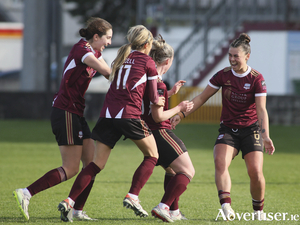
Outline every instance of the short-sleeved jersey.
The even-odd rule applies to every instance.
[[[255,101],[255,97],[262,96],[266,96],[267,94],[266,84],[262,74],[248,66],[248,70],[243,74],[238,74],[229,67],[226,68],[216,73],[209,81],[209,85],[214,88],[218,89],[222,87],[222,109],[221,120],[226,126],[237,129],[246,127],[256,122],[257,120],[256,106]]]
[[[165,121],[159,122],[161,123],[156,123],[153,118],[151,112],[151,104],[153,104],[150,100],[148,96],[145,95],[143,99],[143,110],[141,118],[143,119],[151,130],[166,129],[171,129],[171,124],[169,119]],[[165,97],[165,101],[164,110],[168,110],[168,97],[167,88],[166,86],[161,79],[161,78],[159,75],[157,82],[157,90],[160,98],[161,97]]]
[[[151,57],[145,54],[138,51],[132,51],[126,59],[122,66],[116,71],[114,78],[106,95],[102,110],[101,109],[100,117],[111,118],[118,118],[116,119],[127,118],[125,119],[133,118],[140,119],[141,113],[142,100],[144,95],[149,95],[150,98],[158,99],[157,90],[156,88],[157,84],[157,72],[154,61]],[[149,86],[155,87],[155,89],[149,88],[148,93],[145,93],[146,87],[151,82],[155,82]]]
[[[82,117],[84,112],[85,104],[85,100],[84,96],[87,89],[93,76],[95,75],[97,71],[83,63],[84,59],[89,55],[93,54],[95,57],[101,59],[102,55],[100,51],[95,51],[85,39],[81,39],[80,41],[73,46],[67,59],[64,66],[62,79],[59,90],[54,96],[53,107],[59,108],[78,115]]]

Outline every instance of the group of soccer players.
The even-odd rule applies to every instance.
[[[252,196],[253,208],[257,219],[265,219],[263,214],[265,182],[262,170],[264,149],[271,155],[276,150],[269,136],[268,114],[266,108],[266,85],[262,75],[247,65],[250,54],[250,36],[243,34],[231,43],[228,54],[230,66],[215,74],[203,92],[190,101],[183,101],[172,109],[168,109],[168,98],[177,93],[185,81],[179,80],[169,91],[161,78],[172,65],[175,50],[160,36],[154,38],[146,27],[139,25],[130,28],[127,34],[128,43],[120,48],[111,68],[104,61],[101,53],[111,42],[113,31],[110,23],[100,18],[91,18],[87,23],[87,27],[80,29],[79,33],[82,38],[73,46],[65,64],[60,89],[54,97],[51,115],[51,125],[61,153],[62,166],[50,171],[26,188],[16,189],[13,193],[24,217],[29,220],[28,206],[31,197],[39,192],[56,185],[73,177],[78,173],[81,159],[83,168],[77,177],[67,198],[58,204],[62,221],[83,220],[94,220],[85,213],[83,209],[97,174],[103,169],[113,148],[122,135],[134,142],[144,155],[144,159],[133,175],[131,186],[123,201],[123,205],[134,210],[135,214],[145,218],[148,214],[139,203],[138,195],[152,173],[155,166],[160,165],[166,170],[164,186],[165,192],[160,203],[150,211],[153,216],[167,222],[188,219],[180,212],[178,204],[179,197],[185,190],[196,172],[184,144],[171,130],[184,118],[199,108],[222,87],[222,112],[219,133],[214,147],[215,179],[222,210],[228,219],[234,216],[230,196],[231,182],[228,168],[233,158],[241,151],[250,179],[250,191]],[[84,96],[92,78],[97,71],[107,78],[111,83],[98,120],[92,132],[84,118],[85,100]]]

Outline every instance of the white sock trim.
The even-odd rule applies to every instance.
[[[175,210],[171,210],[169,211],[170,213],[171,214],[175,216],[179,215],[180,211],[179,209]]]
[[[129,193],[127,194],[134,200],[138,200],[138,195],[133,194]]]
[[[70,197],[66,198],[69,200],[69,204],[70,204],[72,208],[74,207],[75,203]]]
[[[224,203],[220,206],[223,207],[227,204],[230,205],[230,203]]]
[[[23,188],[25,189],[22,189],[24,195],[25,195],[30,199],[32,196],[27,188]]]
[[[163,203],[159,203],[159,207],[163,209],[164,209],[168,208],[167,209],[171,208],[167,205]]]

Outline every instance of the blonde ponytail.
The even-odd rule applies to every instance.
[[[109,78],[110,81],[113,81],[115,74],[117,71],[121,66],[129,55],[132,49],[133,50],[139,50],[143,49],[144,45],[147,43],[152,43],[153,39],[153,35],[152,34],[145,26],[141,25],[137,25],[135,26],[130,28],[127,34],[127,39],[129,43],[122,46],[118,51],[117,57],[116,57],[111,66],[112,67],[112,71]]]
[[[131,51],[131,44],[126,44],[122,46],[121,46],[119,50],[118,51],[117,56],[114,61],[113,61],[111,65],[112,67],[112,71],[109,77],[109,81],[111,81],[112,82],[114,78],[116,72],[121,66],[124,62],[126,58],[127,58]]]

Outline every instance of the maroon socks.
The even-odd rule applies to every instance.
[[[67,180],[66,174],[63,168],[64,167],[59,167],[48,172],[43,176],[29,186],[27,188],[30,193],[32,196],[40,192],[56,185],[66,180]]]
[[[164,182],[164,188],[165,192],[168,185],[168,183],[176,176],[172,174],[167,174],[166,172]],[[178,206],[179,198],[178,196],[174,201],[170,207],[170,210],[175,210],[179,209],[179,204]]]
[[[91,182],[94,177],[101,171],[99,167],[93,162],[91,162],[88,166],[83,169],[77,177],[74,183],[70,192],[69,197],[76,202],[79,195],[81,195],[81,194]],[[88,192],[89,193],[90,189]]]
[[[219,198],[220,202],[221,205],[225,203],[227,203],[231,204],[231,201],[230,192],[224,192],[223,190],[219,190],[218,193]]]
[[[258,210],[263,210],[264,204],[264,199],[260,200],[256,200],[252,199],[252,201],[253,209],[257,211]]]
[[[150,177],[157,162],[157,158],[153,157],[144,157],[144,159],[143,161],[140,165],[135,172],[133,177],[132,182],[131,189],[130,187],[129,193],[136,195],[139,195],[140,190],[141,190]]]
[[[161,203],[163,203],[169,206],[171,206],[175,199],[178,198],[179,200],[179,196],[187,189],[187,185],[189,184],[190,180],[186,175],[182,174],[176,174],[170,181],[167,186],[165,192],[165,193],[161,201]]]

